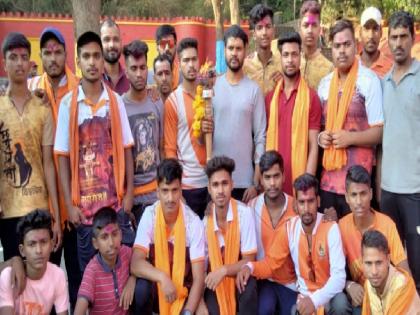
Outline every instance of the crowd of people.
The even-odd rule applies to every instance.
[[[354,23],[340,18],[328,31],[332,46],[332,62],[323,55],[318,45],[321,28],[321,9],[318,1],[306,0],[300,10],[300,31],[280,35],[277,54],[270,48],[274,37],[273,10],[260,3],[250,11],[249,25],[257,50],[247,55],[249,36],[239,25],[232,25],[223,33],[227,72],[216,77],[211,100],[213,115],[196,120],[199,77],[198,40],[191,38],[178,39],[173,25],[160,25],[156,32],[157,55],[150,70],[147,66],[148,45],[139,39],[123,45],[118,25],[108,18],[101,24],[100,33],[84,32],[77,40],[77,62],[82,78],[77,78],[66,64],[66,43],[58,28],[47,27],[40,36],[40,53],[44,74],[29,78],[31,46],[24,34],[12,32],[3,40],[2,51],[9,85],[5,96],[0,97],[0,235],[5,261],[0,264],[0,315],[13,314],[196,314],[302,314],[420,314],[420,139],[416,134],[420,115],[420,62],[410,55],[415,36],[413,15],[399,10],[389,18],[388,44],[394,59],[390,59],[378,49],[382,33],[382,16],[378,9],[370,6],[362,13],[360,35],[362,50],[358,52]],[[208,160],[205,137],[212,134],[212,156]],[[66,274],[59,264],[64,254]],[[192,129],[199,122],[199,134]],[[125,67],[119,62],[123,54]]]

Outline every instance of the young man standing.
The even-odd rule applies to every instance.
[[[322,163],[323,167],[321,177],[321,211],[336,212],[339,219],[351,211],[345,200],[345,179],[348,168],[357,164],[361,165],[371,172],[374,161],[374,146],[381,142],[383,118],[382,105],[382,91],[379,79],[372,71],[361,65],[356,56],[356,44],[354,30],[352,22],[343,19],[338,21],[331,29],[330,36],[332,43],[332,51],[335,68],[334,72],[323,78],[319,86],[318,92],[323,109],[322,121],[325,129],[318,135],[318,143],[324,149]]]
[[[119,95],[121,95],[128,91],[130,87],[130,83],[122,66],[119,61],[122,50],[121,36],[119,27],[112,19],[107,19],[102,24],[100,28],[100,34],[103,48],[104,62],[105,60],[104,66],[103,79],[106,84]]]
[[[273,22],[273,10],[263,4],[257,4],[251,9],[249,16],[249,28],[252,32],[256,46],[256,51],[246,57],[243,67],[244,73],[251,79],[257,82],[264,95],[273,90],[277,82],[281,77],[281,67],[279,54],[274,54],[271,49],[271,43],[274,37],[275,29]]]
[[[8,33],[2,44],[3,61],[9,82],[8,93],[0,98],[0,135],[1,139],[0,162],[0,201],[2,212],[2,216],[0,220],[0,237],[4,251],[4,259],[7,260],[14,256],[19,255],[16,234],[16,227],[19,219],[35,208],[49,209],[49,199],[54,220],[53,226],[54,236],[54,250],[58,249],[61,243],[61,235],[60,216],[57,193],[56,177],[53,159],[54,129],[54,123],[51,110],[48,106],[44,106],[39,98],[32,95],[27,86],[27,80],[31,50],[29,41],[22,33]]]
[[[339,223],[347,265],[351,275],[346,283],[346,289],[347,293],[350,298],[353,308],[359,308],[359,313],[361,310],[361,304],[363,299],[365,278],[363,274],[361,250],[361,242],[364,232],[374,229],[382,232],[387,239],[390,246],[390,258],[394,266],[397,266],[409,271],[407,259],[405,252],[397,231],[395,224],[392,219],[385,215],[372,209],[370,206],[372,198],[371,178],[366,169],[359,165],[355,165],[349,168],[346,177],[346,201],[351,209],[351,213],[342,218]]]
[[[226,63],[228,67],[227,73],[217,78],[214,88],[215,95],[212,99],[214,114],[213,156],[223,155],[231,157],[235,162],[237,167],[233,175],[234,186],[233,197],[246,203],[258,195],[259,175],[258,164],[261,156],[265,150],[266,118],[263,94],[258,85],[244,74],[243,67],[248,41],[248,35],[237,25],[233,25],[227,29],[224,35]],[[213,129],[203,124],[203,132],[213,131]]]
[[[281,64],[283,72],[283,78],[276,86],[275,90],[266,97],[266,106],[268,125],[266,147],[267,150],[275,150],[279,152],[284,159],[285,173],[284,191],[290,195],[293,194],[293,183],[296,178],[305,172],[315,175],[317,166],[318,156],[318,149],[317,138],[321,125],[321,106],[319,98],[314,90],[309,87],[306,81],[300,74],[301,39],[298,33],[291,32],[284,35],[278,41],[281,58]]]
[[[20,295],[14,296],[14,289],[12,286],[12,270],[9,266],[1,272],[0,281],[0,315],[27,314],[50,314],[54,305],[55,314],[60,315],[64,315],[68,314],[68,295],[66,281],[66,277],[63,270],[48,261],[54,245],[52,239],[53,233],[51,229],[52,223],[52,219],[48,211],[36,209],[21,218],[13,235],[18,239],[20,255],[24,258],[26,282],[25,288]]]
[[[305,79],[310,87],[316,90],[317,89],[322,78],[334,70],[333,64],[323,55],[319,46],[319,42],[321,30],[321,7],[318,1],[314,0],[307,0],[302,5],[300,12],[300,33],[302,40],[302,44],[301,65],[300,63],[301,74]]]
[[[171,67],[172,62],[169,56],[165,54],[161,54],[163,55],[158,55],[155,59],[153,63],[154,71],[154,80],[157,86],[158,91],[159,91],[162,102],[165,103],[167,99],[172,91],[172,65]]]
[[[364,288],[363,308],[362,315],[389,314],[397,314],[416,315],[420,314],[420,299],[416,290],[414,282],[411,276],[406,270],[391,265],[390,252],[387,239],[381,232],[375,230],[371,230],[364,233],[361,244],[363,267],[366,280]]]
[[[296,310],[302,315],[310,315],[322,310],[329,314],[348,314],[349,310],[347,298],[343,292],[346,277],[345,262],[339,229],[336,223],[323,220],[323,215],[317,212],[320,202],[318,192],[318,181],[313,175],[305,174],[297,178],[294,183],[295,195],[295,208],[299,216],[294,217],[281,227],[281,231],[275,235],[270,249],[263,260],[249,263],[242,269],[236,280],[237,285],[241,290],[251,274],[256,277],[262,279],[270,278],[285,266],[291,256],[297,277],[298,295],[296,303]],[[287,301],[288,305],[294,301]]]
[[[138,40],[134,40],[123,48],[123,52],[125,59],[127,77],[130,82],[130,89],[123,97],[134,141],[133,153],[134,167],[134,204],[133,211],[138,222],[141,214],[147,205],[153,204],[157,200],[156,191],[157,186],[156,177],[156,171],[161,159],[163,135],[163,104],[160,98],[155,102],[148,93],[146,89],[147,81],[147,56],[148,48],[146,43]]]
[[[280,232],[282,227],[288,220],[296,215],[293,206],[294,204],[293,197],[287,194],[283,190],[283,185],[285,180],[283,160],[280,154],[276,151],[267,151],[262,156],[259,163],[261,174],[261,182],[264,192],[250,202],[249,205],[253,210],[256,224],[256,233],[258,249],[257,254],[257,260],[263,260],[269,251],[275,235]],[[281,315],[289,315],[297,297],[296,278],[293,262],[289,256],[288,261],[282,269],[276,271],[270,279],[257,281],[259,298],[258,309],[258,314],[262,315],[275,314],[277,308]]]
[[[190,315],[195,313],[203,294],[204,270],[204,260],[205,250],[203,225],[198,216],[186,205],[181,201],[182,195],[181,183],[182,177],[182,167],[176,159],[167,159],[162,161],[157,170],[158,194],[159,201],[146,208],[138,227],[131,264],[131,273],[138,278],[135,293],[135,299],[136,303],[135,314],[142,314],[151,315],[152,311],[164,315],[178,314]],[[158,308],[153,307],[158,300]]]
[[[420,204],[419,200],[420,188],[420,179],[418,175],[420,171],[419,159],[420,159],[418,131],[420,95],[418,91],[420,84],[420,61],[411,57],[411,50],[415,37],[413,16],[406,12],[400,11],[393,14],[389,21],[389,46],[394,58],[394,64],[392,69],[385,77],[383,81],[385,123],[384,127],[383,144],[381,210],[393,218],[397,226],[401,239],[406,245],[408,260],[415,280],[417,291],[420,292],[420,239]],[[400,126],[403,120],[404,126]]]
[[[194,119],[194,115],[193,102],[196,94],[197,78],[199,69],[198,50],[198,44],[197,40],[190,38],[184,38],[179,44],[177,53],[180,60],[181,71],[183,78],[182,82],[175,91],[171,93],[165,104],[164,127],[164,150],[166,158],[175,158],[179,160],[183,168],[183,177],[182,181],[183,191],[183,195],[188,205],[202,218],[207,205],[208,198],[207,185],[207,178],[204,169],[206,161],[206,152],[203,137],[198,138],[193,135],[192,126]]]
[[[133,165],[132,152],[133,140],[123,101],[120,97],[101,81],[104,62],[100,37],[96,33],[86,32],[77,39],[77,62],[82,74],[81,84],[64,97],[60,105],[55,143],[55,152],[60,155],[59,160],[60,177],[70,222],[77,226],[78,259],[82,273],[95,252],[91,242],[92,234],[92,219],[97,210],[105,206],[113,207],[118,213],[119,223],[123,233],[123,244],[133,244],[134,234],[128,216],[131,210],[133,201]]]
[[[208,189],[213,203],[211,208],[204,219],[209,266],[205,282],[207,288],[204,295],[205,301],[210,314],[216,314],[227,315],[232,314],[247,315],[256,314],[258,301],[255,278],[251,278],[247,285],[240,291],[235,290],[235,278],[240,270],[247,262],[255,260],[257,249],[254,220],[251,209],[235,199],[231,198],[233,186],[232,175],[236,163],[230,158],[222,156],[213,158],[207,163],[206,171],[209,181]]]

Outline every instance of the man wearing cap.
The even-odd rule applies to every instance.
[[[120,95],[122,95],[128,91],[130,87],[130,83],[122,66],[119,61],[122,51],[122,45],[119,26],[113,20],[107,19],[101,24],[100,33],[103,48],[104,60],[104,69],[103,80],[110,88]]]
[[[361,18],[360,38],[362,46],[362,51],[360,54],[360,59],[363,65],[371,69],[381,78],[389,71],[392,65],[392,60],[378,49],[382,34],[382,29],[381,25],[382,21],[382,16],[379,10],[375,7],[369,7],[363,11]]]
[[[29,89],[46,98],[51,106],[55,127],[57,124],[57,117],[60,103],[63,96],[76,87],[78,83],[78,80],[66,64],[66,47],[64,37],[57,28],[47,27],[42,32],[40,38],[40,55],[44,72],[41,76],[34,77],[28,80]],[[61,225],[63,232],[63,244],[64,254],[69,284],[70,302],[73,308],[76,302],[78,289],[81,279],[81,274],[78,267],[77,256],[77,246],[76,235],[74,227],[68,220],[67,211],[63,197],[60,181],[58,179],[57,183],[60,209]],[[52,253],[50,260],[60,266],[62,251],[60,248],[58,251]],[[58,160],[56,155],[54,155],[54,163],[57,172],[58,168]]]

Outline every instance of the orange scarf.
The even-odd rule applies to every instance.
[[[308,151],[308,122],[310,102],[310,91],[308,85],[302,76],[301,76],[298,88],[292,119],[292,139],[291,144],[292,176],[292,181],[305,172],[306,170]],[[278,134],[279,130],[278,126],[279,114],[279,96],[283,90],[284,87],[283,80],[280,80],[275,89],[273,97],[270,104],[270,112],[269,123],[267,133],[266,150],[274,150],[278,151],[278,141],[282,136]]]
[[[170,269],[170,264],[167,239],[166,224],[162,208],[160,202],[159,202],[156,209],[156,220],[154,232],[155,252],[155,267],[163,271],[169,276],[170,276],[176,288],[177,294],[177,298],[171,305],[166,301],[165,296],[159,283],[158,282],[159,313],[163,315],[179,314],[183,308],[185,300],[188,295],[188,290],[184,286],[185,263],[186,255],[186,240],[184,219],[182,206],[179,207],[176,221],[174,227],[174,236],[175,240],[174,245],[174,251],[172,273]]]
[[[240,235],[238,219],[237,201],[231,198],[231,202],[233,213],[233,220],[228,223],[227,231],[225,240],[224,261],[223,260],[218,239],[214,229],[214,223],[213,210],[207,218],[207,229],[206,231],[208,244],[209,258],[211,269],[214,271],[220,268],[225,264],[232,264],[237,262],[238,260],[240,248]],[[235,280],[233,277],[225,277],[216,289],[216,294],[221,315],[227,315],[236,314]]]
[[[334,70],[333,76],[330,85],[327,107],[327,113],[325,131],[334,132],[341,130],[343,128],[356,84],[358,69],[359,66],[357,58],[356,58],[347,76],[340,99],[338,99],[339,91],[339,78],[337,69]],[[331,146],[329,148],[324,150],[323,161],[323,166],[327,171],[338,170],[347,164],[347,158],[346,149],[337,149]]]
[[[388,310],[385,310],[385,315],[406,314],[410,308],[414,298],[417,293],[416,288],[414,282],[412,278],[408,273],[408,272],[400,268],[395,267],[398,271],[404,274],[408,281],[405,287],[397,291],[392,298],[388,306]],[[369,279],[365,281],[364,290],[365,292],[363,302],[362,315],[370,315],[371,313],[369,294],[375,294],[368,284]]]
[[[64,93],[61,96],[57,95],[57,102],[55,96],[50,83],[48,79],[48,76],[46,72],[44,72],[40,79],[38,87],[45,90],[51,105],[54,121],[57,122],[58,112],[59,106],[59,102],[62,96],[73,89],[78,85],[78,81],[77,77],[73,74],[67,65],[65,67],[65,73],[67,80],[67,86]]]
[[[174,90],[178,87],[179,83],[179,61],[177,56],[175,54],[172,69],[172,90]]]
[[[108,86],[104,85],[109,97],[109,114],[111,122],[111,137],[112,143],[113,169],[118,200],[121,202],[124,194],[125,168],[124,146],[122,142],[122,132],[120,116],[117,100],[112,90]],[[78,85],[73,91],[70,110],[70,122],[69,126],[70,138],[70,156],[71,178],[71,183],[72,201],[74,205],[78,206],[80,203],[79,168],[79,141],[78,118],[78,104],[77,100],[78,94]]]

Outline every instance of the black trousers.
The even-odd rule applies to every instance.
[[[15,256],[20,256],[19,247],[19,241],[16,228],[19,221],[22,217],[15,217],[17,218],[12,218],[0,219],[0,238],[2,245],[3,249],[4,261],[5,261]]]
[[[391,217],[394,221],[397,227],[401,240],[406,247],[409,265],[417,288],[417,292],[420,292],[420,193],[410,194],[399,194],[386,191],[382,189],[381,196],[381,211]]]
[[[320,200],[321,198],[320,204],[321,204],[320,208],[320,212],[324,213],[324,210],[331,207],[335,208],[335,209],[337,213],[338,219],[340,219],[346,215],[351,212],[351,211],[345,199],[345,196],[331,192],[320,190]]]
[[[258,313],[258,301],[257,286],[257,282],[254,277],[250,277],[243,293],[239,293],[236,288],[236,309],[238,315],[254,315]],[[220,315],[219,306],[217,300],[216,292],[208,289],[206,289],[204,295],[205,301],[210,315]]]
[[[189,189],[184,189],[182,192],[184,198],[188,206],[202,219],[204,216],[205,211],[209,201],[210,200],[207,187],[203,187],[205,188]]]

